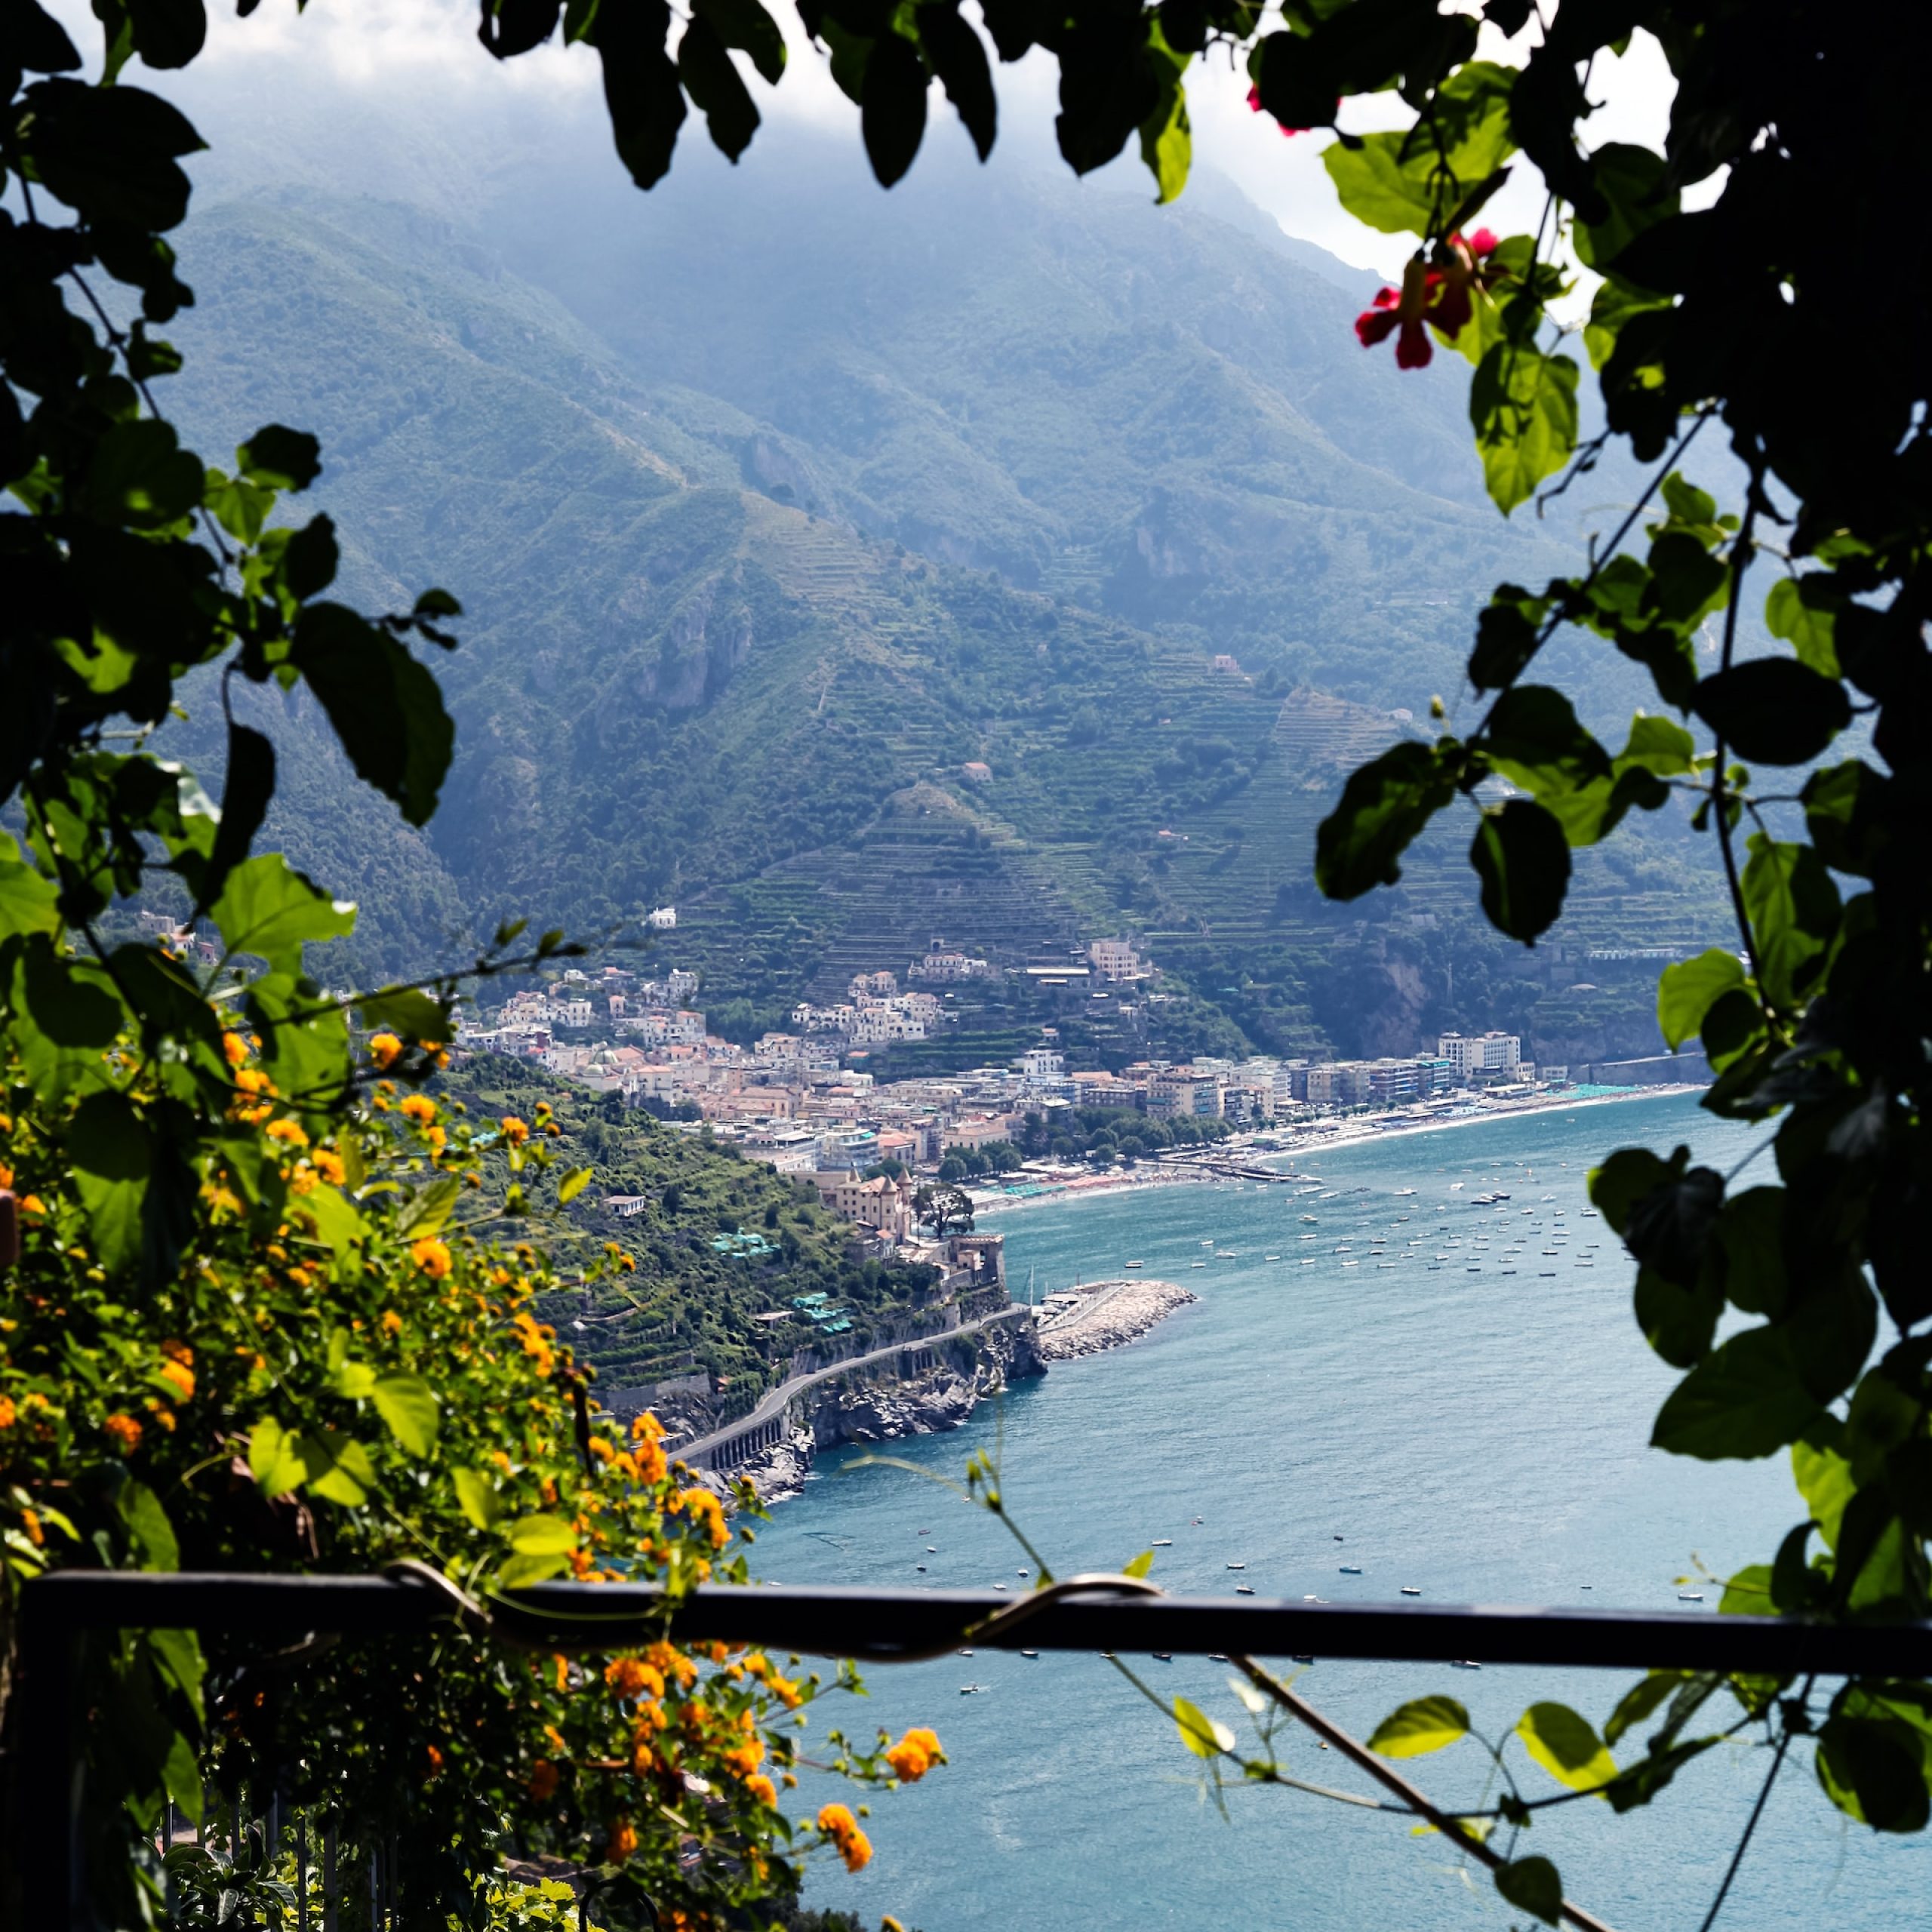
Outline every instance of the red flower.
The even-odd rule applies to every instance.
[[[1423,325],[1423,314],[1431,296],[1441,278],[1418,256],[1407,264],[1401,289],[1384,288],[1374,298],[1371,307],[1358,315],[1354,326],[1359,340],[1364,348],[1375,346],[1398,331],[1395,360],[1399,369],[1426,367],[1432,358],[1432,346]]]
[[[1364,346],[1374,346],[1399,330],[1395,359],[1399,368],[1426,368],[1432,358],[1432,345],[1424,323],[1432,325],[1447,338],[1454,338],[1470,321],[1473,312],[1472,290],[1487,288],[1497,275],[1487,260],[1500,245],[1493,232],[1484,228],[1469,237],[1454,234],[1437,248],[1435,266],[1419,254],[1407,265],[1401,288],[1383,288],[1355,321],[1355,332]]]

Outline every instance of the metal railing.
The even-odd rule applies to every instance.
[[[669,1631],[678,1640],[762,1643],[801,1652],[888,1663],[933,1657],[958,1644],[1066,1651],[1184,1654],[1716,1671],[1772,1675],[1932,1677],[1932,1623],[1822,1623],[1780,1617],[1495,1606],[1355,1605],[1121,1594],[1103,1579],[1038,1604],[995,1591],[899,1591],[811,1586],[704,1586],[675,1607]],[[74,1824],[80,1767],[72,1709],[75,1640],[88,1631],[175,1628],[264,1638],[422,1633],[464,1614],[463,1601],[425,1581],[381,1577],[66,1571],[35,1580],[20,1592],[17,1697],[42,1774],[18,1782],[9,1857],[23,1879],[26,1924],[37,1932],[82,1932],[83,1889]],[[494,1602],[493,1620],[506,1638],[558,1651],[613,1649],[663,1634],[663,1594],[651,1585],[553,1583],[528,1587]]]

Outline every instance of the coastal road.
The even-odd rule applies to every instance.
[[[766,1394],[752,1411],[731,1423],[673,1450],[674,1455],[696,1467],[715,1448],[778,1417],[795,1395],[819,1383],[922,1346],[937,1345],[1028,1315],[1032,1311],[1017,1303],[989,1316],[868,1352],[790,1378]]]

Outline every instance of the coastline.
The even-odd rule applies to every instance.
[[[1520,1115],[1598,1106],[1706,1091],[1703,1084],[1685,1082],[1633,1088],[1614,1092],[1549,1097],[1499,1103],[1451,1118],[1383,1124],[1372,1119],[1349,1120],[1325,1131],[1235,1135],[1215,1144],[1211,1157],[1243,1158],[1257,1163],[1280,1161],[1374,1141],[1445,1131]],[[1124,1172],[1076,1174],[1069,1169],[1066,1180],[1041,1179],[1024,1196],[969,1189],[977,1218],[1015,1213],[1034,1206],[1062,1205],[1082,1198],[1120,1194],[1181,1183],[1204,1184],[1225,1179],[1204,1165],[1149,1161]],[[1278,1143],[1265,1150],[1255,1146],[1257,1137]]]

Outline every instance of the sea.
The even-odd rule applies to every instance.
[[[1282,1161],[1306,1181],[1169,1186],[1029,1205],[997,1216],[1017,1294],[1139,1271],[1186,1284],[1200,1297],[1141,1340],[1020,1384],[952,1433],[834,1454],[758,1533],[755,1570],[778,1582],[1026,1589],[1036,1560],[958,1489],[970,1454],[995,1454],[1010,1513],[1057,1573],[1118,1568],[1157,1543],[1153,1578],[1177,1592],[1393,1604],[1408,1585],[1427,1601],[1715,1611],[1723,1574],[1770,1555],[1798,1511],[1786,1460],[1703,1464],[1651,1450],[1650,1423],[1674,1376],[1645,1346],[1631,1316],[1632,1266],[1586,1199],[1587,1171],[1615,1146],[1678,1145],[1745,1185],[1775,1178],[1763,1131],[1717,1121],[1681,1093],[1393,1136]],[[815,1707],[805,1749],[823,1758],[824,1732],[936,1728],[951,1760],[917,1786],[878,1795],[868,1822],[875,1857],[860,1875],[814,1863],[805,1903],[935,1932],[1458,1929],[1521,1923],[1481,1869],[1401,1820],[1276,1787],[1209,1791],[1171,1723],[1100,1657],[983,1651],[918,1666],[868,1667],[863,1700],[835,1695]],[[1654,1804],[1620,1818],[1595,1799],[1544,1812],[1515,1848],[1555,1860],[1570,1897],[1620,1931],[1700,1926],[1758,1792],[1769,1754],[1740,1743],[1707,1752]],[[1890,1928],[1932,1921],[1932,1842],[1875,1835],[1829,1804],[1801,1746],[1786,1763],[1718,1922],[1724,1927]],[[1635,1673],[1316,1660],[1296,1678],[1298,1690],[1360,1737],[1401,1701],[1436,1693],[1460,1699],[1478,1731],[1503,1740],[1531,1701],[1566,1701],[1600,1727]],[[1123,1657],[1145,1681],[1249,1734],[1225,1663]],[[1451,1809],[1494,1801],[1489,1759],[1469,1739],[1402,1767]],[[1278,1743],[1284,1769],[1319,1784],[1367,1790],[1356,1767],[1292,1728]],[[1509,1758],[1525,1797],[1558,1789],[1512,1743]],[[801,1814],[833,1795],[832,1779],[808,1772],[795,1797]]]

